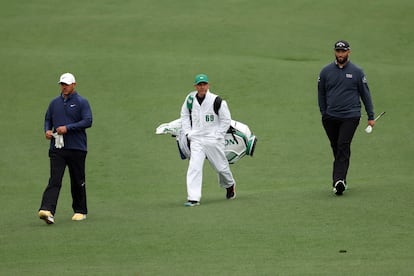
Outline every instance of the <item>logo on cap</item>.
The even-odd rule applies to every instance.
[[[208,79],[207,75],[203,74],[198,74],[195,78],[195,82],[194,82],[195,84],[204,83],[208,83]]]
[[[71,84],[76,83],[76,81],[74,75],[70,73],[66,73],[62,74],[60,78],[58,83],[60,84],[62,83],[70,85]]]
[[[350,49],[349,44],[349,43],[343,40],[342,40],[335,42],[334,49],[337,50],[348,50]]]

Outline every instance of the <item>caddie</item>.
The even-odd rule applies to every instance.
[[[187,202],[183,205],[190,207],[200,205],[202,193],[202,177],[204,161],[206,158],[218,174],[218,181],[220,186],[226,189],[226,199],[234,199],[236,195],[235,189],[236,183],[234,179],[227,159],[224,151],[225,147],[225,135],[231,124],[231,115],[226,101],[209,91],[209,81],[207,75],[203,74],[199,74],[195,76],[194,86],[196,90],[187,95],[181,109],[181,114],[182,130],[188,141],[190,149],[190,159],[186,178],[187,186]]]

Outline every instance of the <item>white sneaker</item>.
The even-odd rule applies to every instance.
[[[72,218],[73,221],[81,221],[86,219],[86,214],[76,213],[75,213]]]
[[[339,196],[342,195],[346,188],[346,185],[344,181],[342,180],[338,180],[334,185],[333,192],[337,195]]]
[[[189,207],[193,207],[198,206],[201,204],[199,203],[201,202],[197,201],[188,200],[188,201],[184,203],[184,206]]]

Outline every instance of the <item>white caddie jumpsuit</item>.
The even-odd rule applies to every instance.
[[[214,101],[217,96],[209,91],[207,92],[201,106],[195,96],[197,92],[193,90],[186,98],[182,107],[181,112],[182,129],[190,141],[190,147],[191,153],[187,175],[187,191],[188,195],[187,200],[196,201],[200,201],[202,193],[202,177],[204,160],[207,158],[210,163],[217,173],[219,185],[225,188],[231,187],[235,182],[224,151],[225,145],[225,135],[231,123],[231,115],[227,103],[223,100],[217,115],[214,111]],[[188,108],[187,101],[191,95],[193,100],[191,113]]]

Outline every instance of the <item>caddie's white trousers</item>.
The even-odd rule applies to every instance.
[[[218,174],[218,181],[220,186],[224,188],[231,187],[235,182],[226,157],[224,151],[224,139],[220,140],[214,139],[192,139],[190,148],[191,150],[191,155],[187,175],[187,186],[188,200],[196,201],[200,201],[202,193],[202,181],[204,160],[207,159]]]

